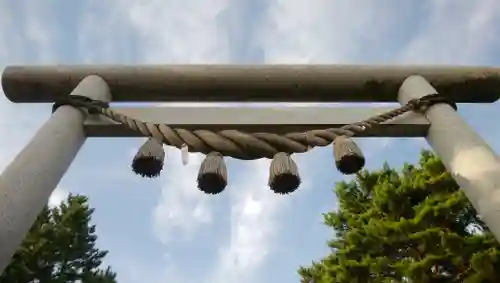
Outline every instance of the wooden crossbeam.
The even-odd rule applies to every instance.
[[[456,102],[480,102],[487,103],[496,101],[500,94],[500,68],[483,67],[409,66],[305,65],[169,65],[149,66],[11,66],[6,68],[2,75],[2,85],[7,98],[14,102],[52,102],[58,97],[68,95],[79,82],[87,75],[96,74],[104,78],[109,85],[113,96],[113,101],[132,102],[169,101],[258,102],[396,102],[398,90],[404,79],[411,75],[419,74],[427,79],[440,93],[448,96]]]
[[[302,132],[315,129],[323,129],[343,126],[347,124],[358,122],[393,109],[394,108],[343,108],[321,107],[288,107],[284,108],[270,107],[251,108],[247,107],[145,107],[141,108],[116,108],[116,112],[144,121],[156,123],[164,123],[174,128],[181,128],[190,130],[203,129],[215,131],[227,129],[235,129],[247,132],[268,132],[281,134],[289,132]],[[375,127],[359,136],[366,137],[382,136],[387,137],[425,137],[430,124],[424,116],[411,112],[393,120]],[[104,117],[94,117],[87,120],[85,124],[85,129],[88,136],[93,137],[139,137],[140,135],[124,126],[111,121]]]

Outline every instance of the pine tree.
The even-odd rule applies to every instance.
[[[500,282],[500,246],[476,212],[464,194],[436,156],[427,151],[423,151],[418,166],[405,164],[400,173],[386,164],[381,170],[373,172],[364,171],[358,174],[356,180],[350,183],[342,182],[336,185],[335,192],[339,201],[339,210],[324,214],[325,224],[334,229],[336,237],[327,243],[333,252],[320,261],[312,263],[311,267],[300,267],[299,272],[302,283],[365,282],[410,282],[414,283],[451,282],[481,283]]]
[[[83,196],[70,196],[58,207],[51,208],[45,207],[38,217],[25,238],[20,248],[13,257],[12,261],[0,277],[0,283],[24,282],[57,283],[77,282],[88,283],[116,283],[116,274],[108,267],[104,270],[98,269],[107,253],[94,247],[97,239],[95,232],[95,226],[89,224],[94,210],[88,207],[87,198]]]

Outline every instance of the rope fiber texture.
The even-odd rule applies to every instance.
[[[167,145],[176,147],[180,149],[187,145],[190,152],[198,152],[206,154],[213,152],[219,152],[223,155],[243,160],[251,160],[263,158],[273,158],[278,152],[293,153],[303,153],[315,147],[321,147],[330,145],[336,137],[341,136],[351,137],[368,130],[379,124],[383,123],[410,111],[423,113],[431,106],[438,103],[445,103],[457,110],[456,104],[443,96],[435,93],[410,101],[404,106],[372,117],[366,120],[336,128],[313,130],[301,133],[289,133],[281,135],[270,133],[247,133],[236,130],[224,130],[216,132],[205,130],[195,130],[191,131],[179,128],[172,128],[167,125],[141,121],[132,117],[125,116],[110,108],[109,104],[78,95],[67,96],[56,101],[53,107],[53,112],[62,105],[68,105],[87,110],[89,114],[100,114],[137,132],[146,137],[152,137]]]

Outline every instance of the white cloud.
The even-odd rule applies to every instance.
[[[161,242],[167,243],[174,234],[176,238],[187,239],[191,239],[194,233],[199,229],[201,224],[210,224],[212,220],[212,213],[210,205],[210,198],[197,189],[196,180],[199,167],[204,157],[199,154],[190,154],[188,165],[182,165],[180,151],[172,148],[168,148],[167,155],[166,166],[162,174],[162,189],[158,203],[153,212],[153,228],[156,236]]]
[[[287,197],[275,195],[267,186],[270,160],[259,160],[245,163],[244,173],[235,183],[228,188],[231,194],[231,220],[230,235],[228,243],[221,248],[217,265],[211,282],[255,282],[256,272],[272,247],[273,236],[279,226],[275,221],[279,215],[279,211],[283,203],[287,201]]]
[[[58,206],[62,202],[66,200],[69,194],[67,190],[58,186],[53,192],[50,197],[48,203],[49,206],[52,207]]]
[[[193,0],[153,1],[144,2],[128,0],[128,6],[129,26],[138,33],[141,41],[141,61],[154,64],[163,63],[175,64],[180,63],[224,63],[228,61],[228,44],[227,37],[219,32],[219,28],[217,24],[217,16],[228,4],[228,0],[197,1]]]
[[[18,13],[14,13],[13,2],[5,1],[0,1],[0,71],[8,64],[28,63],[33,64],[49,62],[55,58],[55,51],[54,40],[56,36],[53,26],[52,6],[34,2],[23,1],[19,3]],[[22,105],[14,104],[7,100],[0,85],[0,170],[4,169],[8,164],[30,139],[49,116],[50,108],[45,105]],[[40,109],[47,110],[41,113]],[[25,20],[20,23],[19,19]]]
[[[51,33],[48,31],[36,37],[32,36],[33,22],[37,22],[45,17],[45,10],[40,8],[40,14],[34,14],[32,19],[24,25],[18,26],[16,22],[16,14],[10,13],[11,9],[8,2],[4,2],[0,1],[0,67],[1,71],[7,64],[26,60],[28,50],[21,45],[28,43],[36,45],[40,44],[40,53],[36,53],[34,60],[39,62],[44,59],[45,55],[49,53],[48,49],[47,40],[51,38]],[[38,119],[24,115],[27,111],[7,101],[0,86],[0,169],[1,171],[29,139],[33,132],[40,123]],[[24,10],[25,13],[30,13],[31,10]]]
[[[407,47],[401,53],[400,58],[401,62],[425,64],[477,64],[481,62],[487,64],[486,60],[493,48],[499,44],[500,39],[498,35],[500,31],[500,2],[494,0],[464,1],[442,0],[444,1],[430,1],[428,12],[428,19],[418,34],[414,36]]]
[[[327,0],[318,0],[313,3],[300,0],[275,0],[270,3],[267,19],[263,22],[259,39],[265,52],[266,63],[280,63],[291,64],[296,63],[317,64],[346,63],[350,64],[361,61],[359,51],[364,46],[360,46],[360,42],[374,41],[386,34],[388,29],[392,26],[394,21],[403,19],[403,15],[398,14],[399,8],[405,8],[406,4],[398,4],[397,8],[394,8],[394,1],[376,1],[362,0],[354,2],[346,0],[331,1]],[[369,46],[373,48],[381,48],[378,46]]]
[[[295,64],[321,62],[321,63],[345,61],[350,52],[349,48],[350,42],[343,40],[350,37],[351,27],[360,24],[350,25],[355,21],[362,21],[363,17],[347,18],[348,13],[341,13],[345,7],[341,1],[318,0],[314,5],[308,2],[297,0],[277,0],[270,3],[267,17],[261,27],[261,42],[265,55],[266,63],[278,63]],[[340,27],[336,22],[349,21]]]

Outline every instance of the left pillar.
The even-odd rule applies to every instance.
[[[85,111],[69,106],[61,106],[54,112],[50,118],[38,131],[26,146],[5,169],[0,176],[0,275],[6,267],[40,212],[47,203],[50,196],[60,181],[86,139],[83,124],[87,116]],[[70,95],[83,95],[98,100],[109,102],[112,98],[107,84],[100,76],[90,75],[83,79]]]

